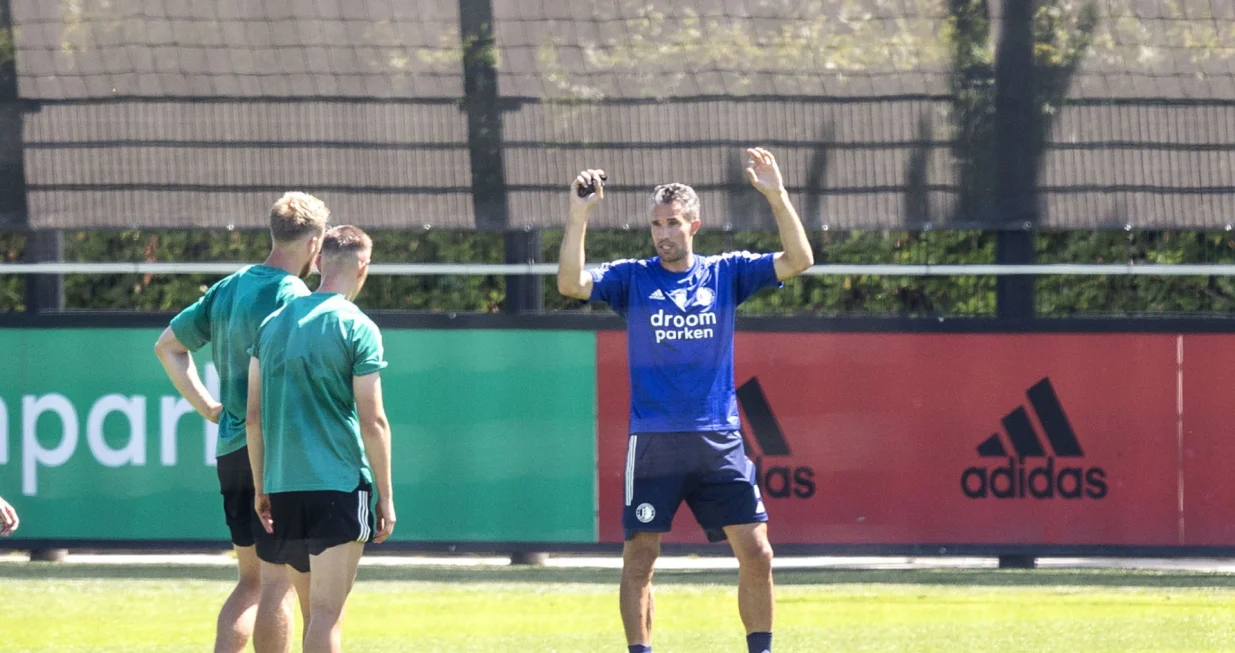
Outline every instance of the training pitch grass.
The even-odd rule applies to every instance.
[[[953,653],[958,651],[1111,652],[1178,652],[1235,651],[1235,575],[1109,571],[882,571],[779,570],[775,644],[776,653],[805,652]],[[345,651],[361,653],[381,651],[591,653],[625,650],[617,607],[617,571],[546,568],[365,567],[349,602],[344,631]],[[209,651],[217,609],[231,587],[232,570],[225,567],[0,563],[0,652],[171,653]],[[662,571],[656,576],[656,652],[745,652],[737,613],[735,571]]]

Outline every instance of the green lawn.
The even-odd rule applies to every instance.
[[[1235,651],[1235,576],[1192,573],[1032,571],[780,571],[775,651],[914,653],[972,651],[1090,653]],[[365,568],[350,601],[344,636],[348,652],[406,651],[599,653],[625,650],[616,605],[616,571],[515,568]],[[209,650],[217,608],[229,589],[230,569],[196,567],[98,566],[0,563],[0,652],[193,652]],[[664,572],[658,573],[656,652],[746,651],[736,611],[734,572]]]

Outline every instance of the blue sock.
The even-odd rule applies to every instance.
[[[772,632],[756,632],[748,635],[747,638],[748,649],[750,653],[770,653],[772,646]]]
[[[637,644],[639,645],[632,645],[628,646],[629,653],[652,653],[651,647],[647,645]]]

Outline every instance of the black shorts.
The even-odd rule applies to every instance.
[[[243,547],[254,546],[257,540],[267,535],[261,526],[255,511],[255,492],[250,462],[247,447],[217,458],[217,471],[223,502],[225,520],[230,532],[231,540],[234,545]]]
[[[259,558],[269,563],[289,565],[301,573],[309,573],[309,556],[319,555],[328,549],[349,542],[369,542],[375,534],[375,511],[376,501],[370,485],[363,481],[352,492],[326,491],[309,491],[274,493],[270,495],[274,534],[269,543],[258,542],[257,554]]]

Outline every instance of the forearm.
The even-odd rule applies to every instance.
[[[587,281],[584,277],[586,260],[585,251],[585,238],[587,226],[585,209],[575,207],[565,229],[559,254],[558,291],[565,295],[582,299],[587,299],[580,296]]]
[[[391,438],[389,424],[385,418],[379,418],[362,425],[362,436],[365,446],[365,453],[369,460],[374,476],[375,489],[379,497],[393,500],[393,491],[390,462],[391,454]]]
[[[246,433],[247,449],[254,481],[255,494],[264,494],[264,439],[262,429],[260,425],[260,417],[257,424],[251,421],[246,424]]]
[[[206,416],[219,402],[211,396],[201,380],[192,355],[187,352],[177,352],[160,349],[158,355],[160,361],[173,385],[199,414]]]
[[[768,201],[775,217],[783,250],[787,259],[797,267],[808,267],[813,264],[813,255],[808,238],[800,218],[790,199],[787,191],[781,190],[781,192],[767,196]]]

